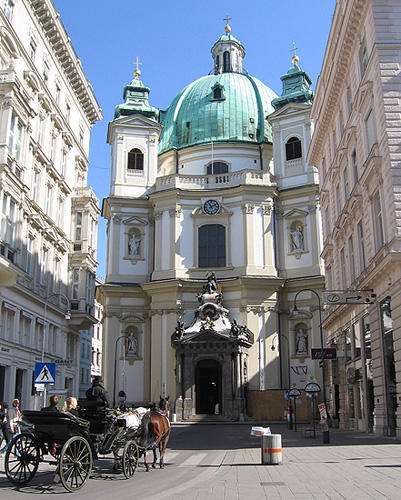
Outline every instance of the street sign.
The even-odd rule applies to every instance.
[[[287,389],[284,393],[284,397],[286,401],[287,400],[288,401],[290,399],[289,392]]]
[[[288,395],[291,397],[297,397],[301,395],[301,392],[297,389],[295,388],[288,391]]]
[[[34,383],[37,384],[54,384],[56,375],[56,364],[49,362],[44,363],[35,363],[35,371],[34,378],[35,376]]]
[[[72,366],[74,364],[74,360],[72,359],[56,359],[55,362],[56,365],[61,366]]]
[[[320,386],[317,383],[311,382],[305,385],[304,391],[308,393],[317,393],[321,391],[321,390]]]
[[[327,419],[327,414],[326,407],[324,403],[322,403],[318,405],[318,407],[320,414],[320,418],[323,419]]]
[[[337,350],[334,348],[324,348],[323,351],[323,359],[326,360],[333,360],[337,359]],[[311,359],[314,360],[320,360],[321,358],[321,349],[317,348],[312,348],[311,351]]]
[[[365,304],[372,303],[376,295],[369,290],[368,291],[364,290],[348,291],[341,290],[337,291],[322,291],[322,302],[329,305],[346,304]]]

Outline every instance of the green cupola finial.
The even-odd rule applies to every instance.
[[[157,120],[159,115],[159,110],[149,105],[148,100],[150,89],[144,85],[142,81],[139,78],[141,72],[139,69],[140,62],[137,56],[136,64],[136,68],[134,72],[134,78],[129,85],[124,86],[123,97],[124,103],[116,106],[114,115],[114,119],[124,116],[136,114],[141,114],[149,118]]]
[[[294,52],[292,59],[293,65],[286,74],[281,77],[283,84],[283,90],[281,96],[273,99],[272,104],[275,110],[279,109],[291,102],[311,105],[313,100],[314,94],[311,88],[311,81],[307,73],[298,66],[299,58],[296,54],[297,49],[294,42],[293,45],[293,49],[290,50]]]

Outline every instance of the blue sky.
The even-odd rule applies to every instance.
[[[308,72],[315,90],[323,59],[336,2],[332,0],[260,0],[248,3],[241,0],[220,1],[204,0],[149,0],[141,2],[130,0],[53,0],[93,89],[104,115],[103,121],[95,124],[91,133],[89,174],[88,182],[101,202],[109,194],[110,176],[110,146],[106,144],[108,122],[112,120],[115,106],[122,102],[122,88],[132,80],[135,60],[139,57],[142,82],[150,88],[149,105],[165,110],[177,93],[194,80],[209,73],[214,68],[210,50],[214,43],[224,32],[226,14],[230,17],[231,34],[240,40],[245,48],[244,68],[279,94],[282,90],[280,77],[287,72],[291,64],[293,41],[296,45],[300,68]],[[98,238],[98,276],[105,278],[106,238],[106,222],[101,217]]]

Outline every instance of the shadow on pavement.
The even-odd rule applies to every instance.
[[[376,444],[389,445],[400,444],[400,441],[393,437],[379,437],[358,431],[334,429],[330,429],[330,444],[323,444],[322,433],[317,433],[315,439],[311,436],[306,437],[302,435],[302,424],[298,426],[297,432],[287,429],[285,424],[249,423],[230,423],[178,425],[172,427],[168,448],[172,450],[231,450],[260,448],[262,438],[249,435],[253,425],[261,425],[270,427],[272,434],[281,434],[283,447],[349,446],[371,446]]]

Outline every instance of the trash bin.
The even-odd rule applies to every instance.
[[[261,441],[261,450],[262,464],[275,465],[282,463],[282,453],[281,438],[281,434],[271,434],[269,435],[262,436]]]

